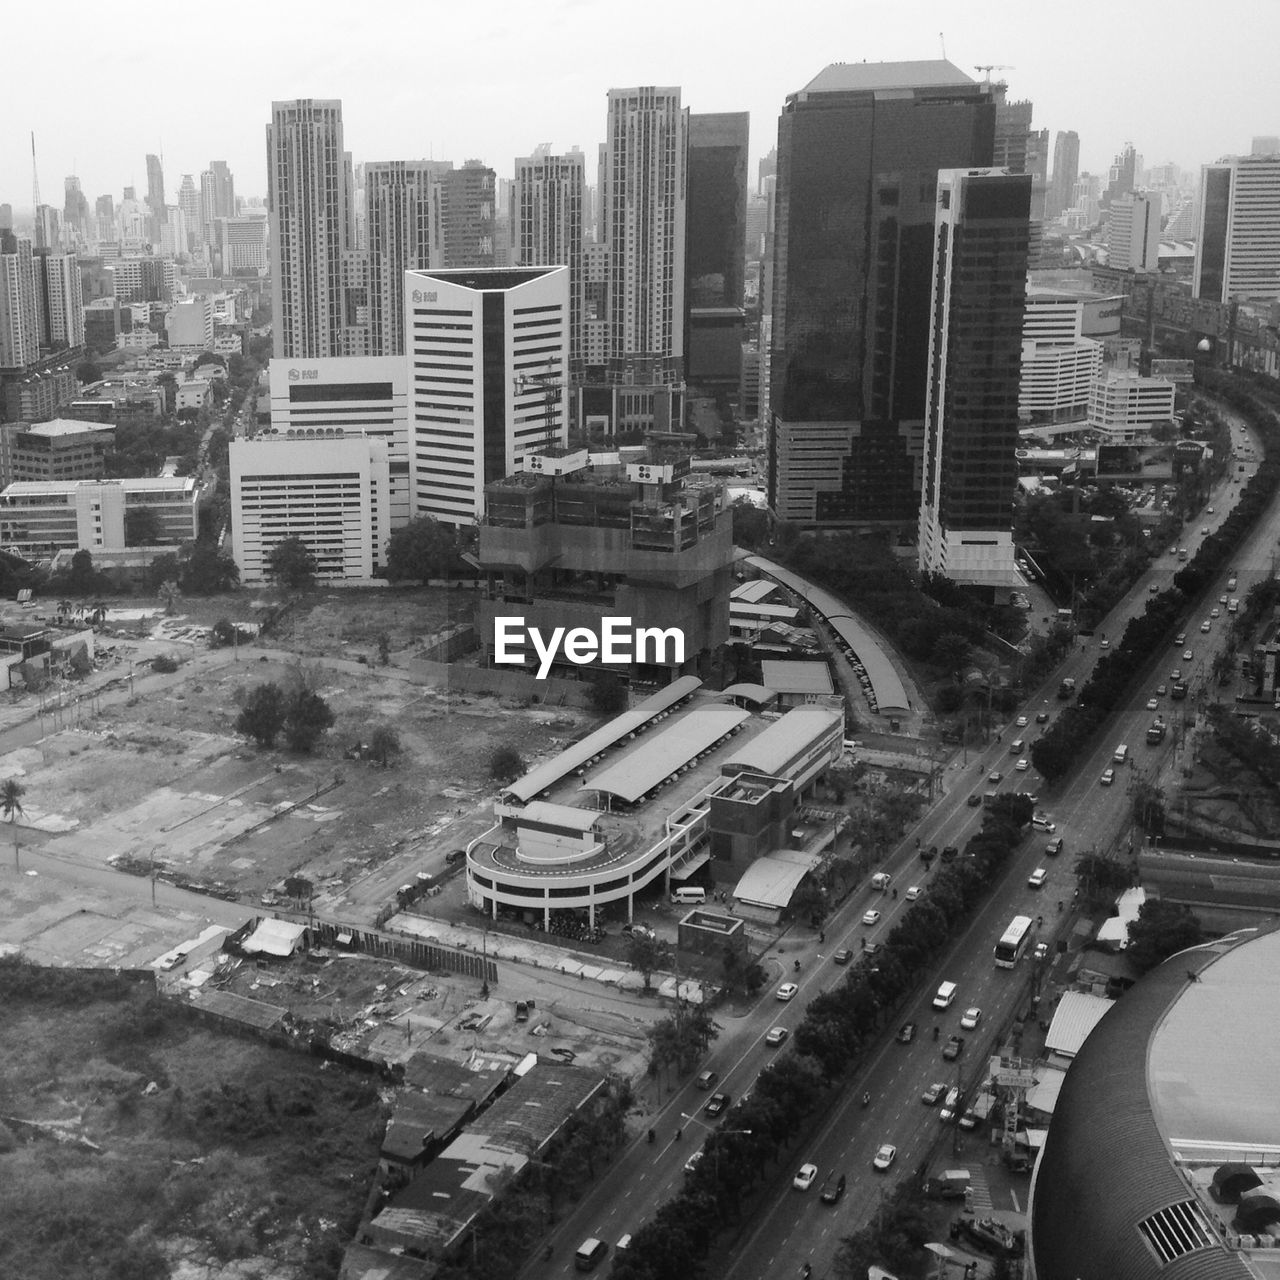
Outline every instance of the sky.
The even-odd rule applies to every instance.
[[[212,158],[228,160],[239,196],[266,195],[265,128],[273,99],[336,97],[343,102],[345,144],[355,160],[480,158],[504,178],[540,142],[586,150],[592,182],[610,87],[679,85],[684,105],[696,112],[750,111],[752,165],[774,145],[782,102],[831,62],[947,59],[978,81],[977,64],[1002,64],[1010,99],[1034,102],[1033,127],[1078,131],[1081,169],[1101,173],[1129,140],[1150,165],[1171,161],[1187,169],[1249,148],[1254,134],[1280,134],[1280,0],[1077,0],[1050,8],[1031,0],[460,0],[263,0],[113,9],[85,0],[65,0],[56,6],[13,5],[4,22],[4,72],[0,154],[0,199],[21,211],[31,207],[31,131],[35,137],[42,200],[62,208],[64,175],[77,174],[90,201],[133,184],[145,196],[147,152],[163,155],[167,201],[174,204],[183,172],[200,173]]]

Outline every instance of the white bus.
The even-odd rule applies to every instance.
[[[995,967],[1010,968],[1014,967],[1025,951],[1029,941],[1033,922],[1031,918],[1026,916],[1015,916],[994,948]]]

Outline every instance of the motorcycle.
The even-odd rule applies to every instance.
[[[795,959],[793,963],[794,963],[794,970],[798,973],[801,969],[801,963],[799,959]]]
[[[869,1106],[871,1099],[869,1092],[864,1092],[862,1099],[862,1105],[864,1109]]]

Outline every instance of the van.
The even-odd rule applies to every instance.
[[[1124,764],[1128,757],[1128,746],[1122,743],[1118,745],[1113,755],[1113,761],[1117,764]]]
[[[671,900],[673,905],[701,905],[706,903],[706,890],[701,887],[683,886],[678,888],[672,893]]]
[[[1024,749],[1025,744],[1023,740],[1019,738],[1010,743],[1009,753],[1015,755],[1021,755]]]
[[[873,890],[883,891],[888,888],[891,878],[890,873],[880,872],[873,875],[870,883]]]
[[[942,982],[932,1002],[934,1009],[945,1010],[953,1003],[957,992],[956,984],[951,982]]]
[[[580,1271],[589,1271],[595,1268],[607,1253],[608,1247],[606,1243],[596,1238],[592,1237],[587,1239],[580,1245],[575,1254],[575,1268]]]

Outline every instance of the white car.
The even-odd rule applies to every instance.
[[[1029,723],[1027,715],[1019,715],[1015,721],[1016,727],[1021,728],[1026,727]]]
[[[982,1014],[980,1007],[969,1007],[962,1016],[960,1022],[960,1026],[964,1029],[970,1030],[975,1029],[980,1021]]]
[[[1212,619],[1218,619],[1221,615],[1221,610],[1217,607],[1211,608],[1210,617]]]
[[[1028,878],[1027,883],[1028,887],[1037,889],[1043,886],[1047,880],[1047,869],[1038,866],[1031,874]]]
[[[1029,760],[1024,757],[1018,759],[1015,765],[1015,771],[1024,772],[1028,770],[1029,766]]]
[[[904,898],[908,901],[916,901],[921,895],[921,888],[918,886],[910,886],[905,892]]]
[[[1200,629],[1202,633],[1209,633],[1211,630],[1211,624],[1210,620],[1206,619],[1201,624]]]
[[[1167,692],[1167,684],[1162,682],[1156,686],[1156,694],[1163,697]]]
[[[1146,710],[1151,711],[1157,711],[1159,704],[1157,697],[1151,697],[1146,704]]]
[[[1190,649],[1185,649],[1182,656],[1183,660],[1189,662],[1194,660],[1194,651]]]
[[[879,1171],[885,1171],[891,1166],[896,1157],[896,1147],[886,1143],[879,1147],[873,1159],[873,1168]]]
[[[817,1177],[818,1171],[817,1166],[811,1163],[806,1163],[801,1166],[793,1180],[793,1187],[798,1190],[805,1191],[810,1189]]]
[[[798,991],[798,986],[794,983],[789,982],[781,985],[777,990],[775,994],[777,1000],[785,1002],[794,998]]]
[[[863,925],[869,926],[873,926],[877,924],[881,918],[881,913],[875,909],[869,909],[864,914],[862,918]]]
[[[1107,768],[1103,772],[1100,778],[1100,785],[1105,786],[1111,786],[1114,781],[1115,771],[1111,768]]]
[[[766,1035],[765,1040],[766,1046],[775,1047],[782,1045],[789,1038],[789,1029],[781,1026],[775,1026]]]
[[[1041,814],[1034,814],[1031,821],[1032,827],[1037,830],[1051,833],[1056,831],[1056,825],[1047,815]]]

